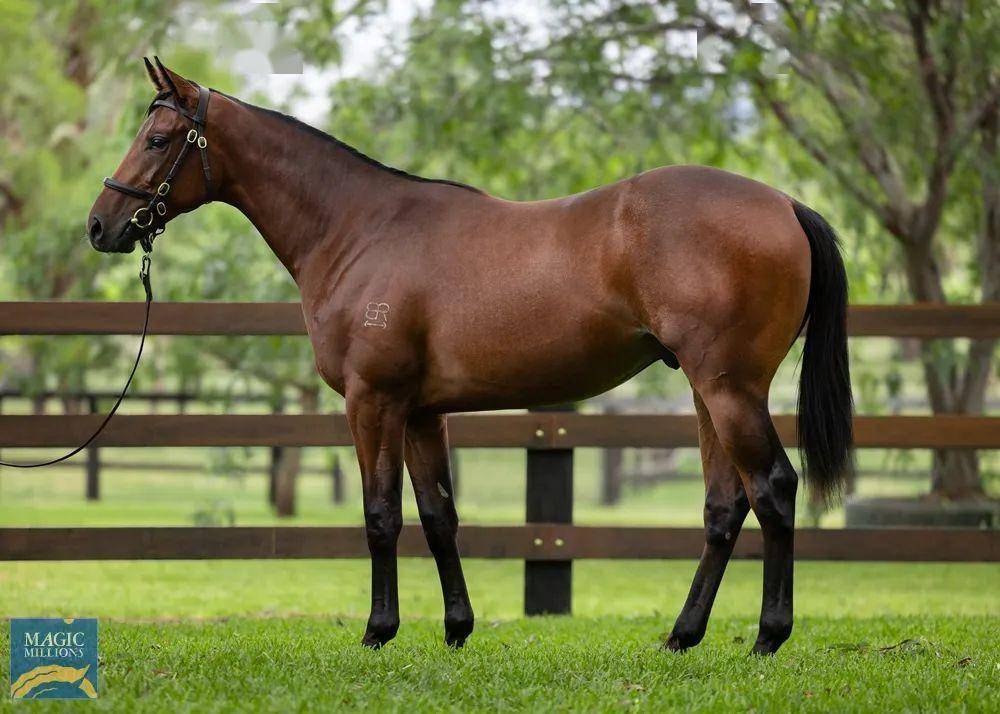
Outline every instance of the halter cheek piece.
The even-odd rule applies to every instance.
[[[196,145],[200,152],[207,197],[211,197],[213,189],[211,173],[207,151],[207,141],[204,134],[210,95],[210,90],[198,85],[198,104],[195,113],[191,114],[178,104],[173,97],[156,99],[150,105],[147,111],[147,115],[157,106],[169,108],[192,122],[192,127],[187,133],[184,144],[163,180],[159,184],[154,193],[119,181],[111,177],[104,178],[104,185],[129,196],[148,201],[148,205],[137,209],[131,219],[128,229],[135,227],[144,233],[138,240],[146,253],[151,252],[153,239],[164,231],[167,211],[166,198],[171,188],[171,183],[180,169],[191,148]]]

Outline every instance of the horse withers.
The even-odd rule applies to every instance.
[[[158,93],[128,153],[91,211],[87,228],[97,250],[126,252],[159,233],[170,219],[212,200],[228,203],[249,217],[301,290],[305,321],[322,379],[343,396],[362,474],[365,521],[372,566],[372,607],[363,642],[375,648],[388,642],[399,629],[396,546],[401,527],[401,482],[404,460],[410,471],[421,521],[443,585],[446,643],[461,647],[473,629],[473,615],[459,558],[445,416],[449,412],[517,408],[582,400],[619,385],[658,359],[683,370],[693,388],[706,486],[704,550],[688,598],[665,645],[677,651],[701,641],[716,593],[745,517],[752,508],[761,526],[764,544],[764,590],[756,653],[774,653],[792,629],[793,530],[797,476],[776,434],[768,409],[768,390],[777,368],[803,328],[806,335],[800,387],[799,432],[807,482],[825,496],[836,492],[850,463],[852,405],[846,345],[846,275],[833,231],[818,214],[773,188],[721,170],[690,165],[660,168],[574,196],[535,202],[509,202],[457,182],[420,178],[387,166],[290,117],[205,89],[157,63],[146,68]]]

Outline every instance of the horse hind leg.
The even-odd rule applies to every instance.
[[[688,597],[664,646],[672,651],[681,651],[697,645],[703,638],[714,601],[741,528],[750,507],[739,473],[720,443],[707,408],[696,390],[694,400],[699,422],[699,440],[706,490],[704,513],[705,543],[699,564]]]
[[[764,390],[742,389],[739,385],[728,382],[699,389],[721,444],[737,467],[750,504],[760,524],[764,543],[763,594],[758,637],[753,648],[754,654],[773,654],[791,634],[793,615],[793,541],[796,493],[798,478],[778,438],[768,411],[766,397],[754,396]]]

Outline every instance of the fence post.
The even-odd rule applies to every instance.
[[[100,460],[99,447],[92,445],[86,448],[86,499],[90,501],[99,500],[100,496]],[[91,414],[98,414],[98,405],[96,397],[92,395],[88,397],[89,410]]]
[[[526,522],[573,523],[573,449],[527,449]],[[572,591],[572,561],[536,561],[526,560],[525,565],[525,585],[524,598],[526,615],[567,614],[571,613]],[[533,411],[573,411],[573,405],[562,405]]]

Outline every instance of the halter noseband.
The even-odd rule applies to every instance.
[[[211,91],[197,84],[198,90],[198,106],[193,115],[186,111],[174,100],[156,99],[150,105],[147,111],[147,115],[157,106],[169,108],[192,122],[192,128],[188,131],[184,144],[165,177],[154,192],[123,183],[111,177],[106,177],[103,183],[107,187],[132,197],[148,201],[148,205],[137,209],[130,220],[129,229],[133,226],[144,232],[139,241],[146,253],[151,252],[153,239],[165,230],[165,216],[167,212],[166,197],[171,188],[171,182],[175,177],[192,146],[196,145],[200,151],[207,196],[211,197],[213,186],[207,151],[207,141],[204,134]]]

